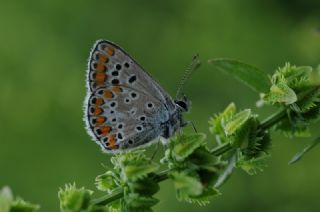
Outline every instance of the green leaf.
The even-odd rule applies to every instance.
[[[184,135],[176,137],[171,140],[174,144],[174,146],[172,152],[173,157],[178,161],[182,161],[195,151],[198,148],[205,143],[206,135],[201,133],[197,133],[199,134]]]
[[[158,182],[156,182],[156,180],[150,176],[151,177],[144,178],[140,180],[132,182],[129,182],[128,185],[131,191],[135,193],[141,194],[145,196],[151,196],[158,192],[160,188]]]
[[[125,182],[130,181],[134,181],[138,179],[140,179],[151,173],[156,172],[159,168],[159,164],[156,163],[151,160],[144,154],[144,150],[138,150],[130,152],[124,154],[116,155],[110,159],[115,166],[114,170],[115,169],[120,175],[122,181]]]
[[[9,187],[5,187],[1,189],[0,194],[0,211],[3,212],[35,212],[39,210],[40,206],[27,202],[20,198],[18,198],[14,200],[13,197],[12,193]]]
[[[232,117],[236,112],[236,106],[234,103],[230,103],[225,109],[223,112],[217,115],[215,115],[215,117],[210,119],[209,122],[209,129],[211,133],[215,133],[221,135],[219,136],[224,136],[224,131],[223,127],[224,123]]]
[[[307,90],[308,93],[303,96],[303,97],[299,102],[299,108],[301,111],[302,112],[307,112],[316,107],[317,107],[320,101],[320,89],[317,87],[310,89]]]
[[[35,205],[25,201],[19,198],[18,199],[12,202],[10,212],[34,212],[38,211],[40,207],[39,205]]]
[[[197,178],[193,177],[190,176],[185,173],[181,172],[171,172],[170,175],[174,183],[177,193],[177,198],[180,200],[186,200],[190,198],[190,196],[197,196],[202,194],[203,190],[204,189],[202,184],[201,183]]]
[[[141,209],[137,211],[141,211],[142,209],[146,209],[151,207],[158,203],[160,201],[157,199],[152,197],[142,196],[138,194],[134,193],[129,193],[128,196],[125,197],[126,203],[127,204],[132,208]]]
[[[185,200],[190,203],[196,203],[201,206],[202,206],[206,205],[210,203],[210,199],[211,199],[216,196],[222,194],[215,188],[208,188],[210,189],[206,189],[201,195],[189,197],[189,198]]]
[[[10,206],[13,200],[13,196],[11,191],[9,187],[3,187],[0,191],[0,211],[3,212],[9,212],[10,210]]]
[[[230,59],[226,59],[220,58],[222,59],[213,59],[208,62],[214,66],[214,67],[220,71],[230,74],[234,77],[242,82],[257,92],[266,93],[268,92],[271,85],[268,77],[266,73],[252,66],[239,61],[234,60]]]
[[[257,157],[249,157],[245,156],[240,153],[239,155],[238,153],[238,160],[236,164],[236,166],[241,168],[245,171],[250,175],[254,175],[258,173],[259,171],[261,172],[267,165],[267,159],[271,156],[265,153],[261,153],[261,155]]]
[[[133,181],[141,178],[149,174],[150,173],[156,172],[159,168],[159,164],[156,163],[150,160],[148,161],[130,161],[132,162],[125,164],[127,165],[123,167],[122,175],[126,181],[128,180]]]
[[[83,188],[76,188],[76,184],[68,184],[70,185],[65,185],[65,189],[60,189],[58,193],[58,196],[60,200],[60,208],[62,212],[67,212],[80,211],[88,209],[91,196],[93,192],[82,187]]]
[[[236,131],[242,127],[244,123],[248,120],[251,114],[251,110],[249,108],[238,113],[231,118],[232,119],[228,121],[224,127],[225,132],[227,135],[231,135],[235,133],[235,131]]]
[[[307,146],[300,152],[299,152],[295,155],[294,156],[289,162],[289,164],[293,164],[299,161],[305,154],[311,150],[317,145],[320,143],[320,137],[319,137],[315,139],[312,143]]]
[[[111,171],[107,171],[107,172],[101,175],[98,175],[95,180],[97,182],[95,182],[97,189],[103,191],[108,191],[106,192],[111,193],[113,189],[115,189],[117,185],[116,186],[115,177],[115,173]]]
[[[188,159],[188,160],[199,167],[216,170],[217,169],[213,166],[218,163],[218,158],[214,155],[205,147],[201,147],[201,148],[196,149],[193,153]]]
[[[266,101],[272,103],[270,104],[279,103],[283,103],[287,105],[292,104],[298,100],[296,93],[284,82],[280,82],[276,84],[271,86],[270,91],[270,93],[269,93],[264,97]]]

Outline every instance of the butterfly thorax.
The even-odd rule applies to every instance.
[[[167,139],[174,135],[177,130],[181,129],[181,127],[185,125],[184,124],[182,117],[182,114],[180,110],[176,110],[173,114],[170,115],[169,119],[165,122],[161,123],[161,126],[162,132],[161,136]]]
[[[183,119],[182,113],[188,111],[190,102],[184,97],[184,99],[182,100],[178,100],[174,101],[175,108],[173,113],[169,115],[169,116],[168,120],[162,123],[161,124],[162,133],[161,136],[165,138],[169,138],[175,134],[175,132],[182,128],[182,127],[186,125],[185,121]]]

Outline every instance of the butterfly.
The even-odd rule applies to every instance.
[[[142,147],[155,142],[160,137],[167,139],[172,136],[186,124],[183,119],[182,113],[189,111],[190,101],[185,97],[178,100],[174,100],[132,57],[121,48],[112,42],[105,40],[99,40],[94,44],[89,57],[87,75],[87,95],[85,99],[85,105],[84,118],[88,134],[99,144],[104,152],[111,153],[115,153]]]

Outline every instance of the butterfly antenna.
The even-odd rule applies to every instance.
[[[184,73],[182,77],[178,86],[177,93],[176,92],[176,97],[177,99],[182,96],[182,94],[183,88],[186,82],[189,78],[192,73],[200,66],[199,54],[197,54],[193,57],[192,61],[187,68]]]

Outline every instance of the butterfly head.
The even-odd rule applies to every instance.
[[[183,96],[181,99],[175,100],[175,103],[177,107],[178,107],[181,112],[188,112],[190,109],[191,105],[191,101],[189,99],[188,100],[186,96]]]

